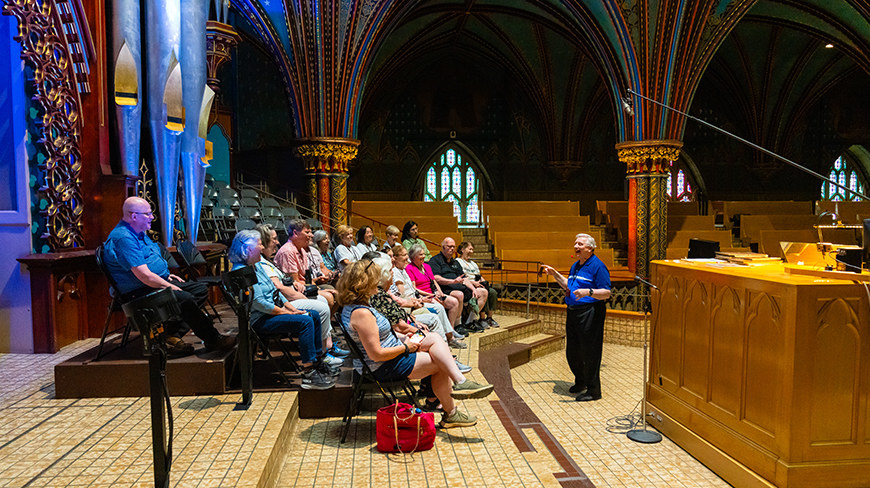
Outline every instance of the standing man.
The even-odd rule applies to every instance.
[[[551,266],[543,265],[542,270],[554,278],[566,293],[567,316],[566,323],[566,355],[569,366],[575,377],[575,384],[569,389],[569,393],[578,393],[577,401],[592,401],[601,399],[600,371],[603,343],[603,331],[606,314],[606,301],[611,295],[611,287],[609,271],[602,261],[594,254],[596,243],[593,237],[587,234],[577,234],[574,246],[575,255],[578,259],[572,266],[567,279]]]
[[[205,344],[207,350],[228,350],[236,345],[236,337],[218,334],[211,319],[200,308],[208,293],[207,285],[199,282],[185,281],[176,275],[170,274],[167,261],[163,259],[160,246],[146,235],[155,217],[147,200],[137,197],[129,197],[124,202],[122,220],[110,233],[104,245],[104,263],[118,286],[123,303],[144,296],[158,289],[171,288],[180,306],[182,319]],[[188,329],[182,324],[176,322],[167,324],[167,344],[170,354],[177,356],[193,353],[193,347],[180,339]]]

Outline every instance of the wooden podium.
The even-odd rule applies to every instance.
[[[870,487],[870,298],[862,283],[787,272],[782,264],[732,267],[681,261],[655,261],[652,268],[652,280],[662,291],[653,293],[650,370],[647,386],[650,424],[732,484],[741,487]]]

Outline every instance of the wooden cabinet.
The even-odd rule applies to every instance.
[[[782,265],[719,268],[704,264],[657,261],[652,266],[653,280],[660,289],[653,298],[648,401],[654,426],[735,486],[822,487],[870,486],[870,297],[862,283],[788,274]]]

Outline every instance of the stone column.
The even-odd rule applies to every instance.
[[[331,175],[330,180],[331,200],[333,204],[331,208],[331,215],[334,225],[348,224],[347,211],[347,179],[348,175],[345,173],[336,173]]]
[[[620,143],[616,145],[620,162],[626,163],[630,189],[629,200],[629,269],[644,278],[649,276],[649,263],[653,260],[665,259],[667,243],[667,177],[670,167],[670,162],[678,158],[682,142],[673,140],[645,140]]]
[[[313,209],[327,231],[337,225],[347,223],[347,197],[346,184],[348,164],[356,156],[359,142],[355,140],[342,138],[309,138],[297,140],[296,154],[301,158],[305,166],[307,191],[311,199]]]

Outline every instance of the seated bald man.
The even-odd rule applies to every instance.
[[[118,286],[123,302],[144,296],[158,289],[171,288],[180,306],[183,323],[166,324],[168,338],[167,345],[171,356],[177,357],[194,353],[193,345],[184,343],[181,338],[190,328],[204,342],[207,350],[228,350],[236,345],[236,337],[222,335],[215,329],[211,319],[200,308],[208,293],[207,285],[197,282],[188,282],[169,272],[168,263],[163,259],[160,246],[146,235],[154,218],[150,204],[140,197],[131,197],[124,201],[122,219],[110,233],[104,245],[104,263]]]

